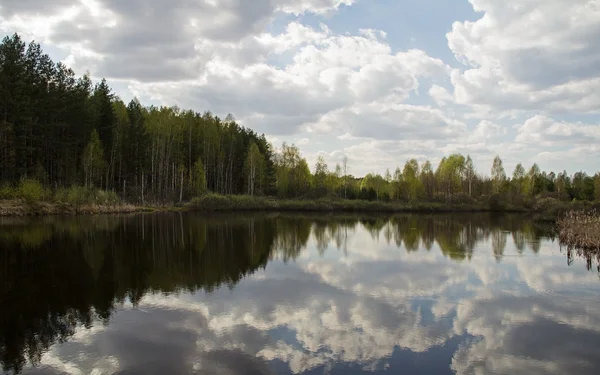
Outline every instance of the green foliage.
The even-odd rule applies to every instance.
[[[476,174],[472,157],[455,154],[444,157],[436,168],[428,161],[412,159],[391,173],[387,166],[377,166],[380,172],[358,177],[349,174],[348,159],[327,161],[340,163],[331,171],[324,157],[318,157],[313,174],[297,146],[284,144],[276,151],[265,137],[237,124],[232,114],[223,119],[208,112],[200,113],[175,107],[145,107],[135,98],[126,104],[114,94],[105,79],[94,85],[87,75],[77,78],[74,72],[61,63],[54,63],[36,43],[27,44],[16,34],[0,42],[0,94],[3,116],[0,126],[0,184],[0,199],[24,198],[30,200],[44,200],[51,196],[44,186],[56,189],[54,197],[57,201],[76,204],[114,204],[118,196],[128,201],[148,203],[183,202],[210,192],[224,195],[277,196],[281,198],[323,199],[335,197],[383,202],[419,204],[470,204],[473,200],[496,207],[534,207],[537,201],[546,198],[574,202],[600,200],[600,175],[590,176],[580,171],[569,177],[566,171],[556,174],[543,172],[536,163],[527,172],[519,162],[511,178],[507,177],[500,156],[495,156],[489,177]],[[101,187],[107,191],[92,190]]]
[[[596,201],[599,202],[600,202],[600,173],[597,173],[594,177],[594,196]]]
[[[200,197],[195,198],[190,202],[190,206],[196,209],[208,211],[246,210],[263,210],[271,208],[277,208],[277,204],[273,201],[262,197],[254,197],[246,195],[229,195],[229,196],[210,193]]]
[[[18,197],[27,201],[30,202],[42,201],[46,199],[50,196],[49,192],[39,181],[32,179],[27,179],[23,178],[25,179],[21,179],[17,188],[17,197]]]
[[[77,207],[84,205],[91,204],[103,206],[114,206],[120,203],[120,198],[115,192],[88,188],[78,185],[74,185],[68,188],[61,188],[56,191],[54,195],[54,201],[58,203],[62,203]]]
[[[514,172],[513,173],[513,180],[521,180],[525,178],[525,170],[521,163],[518,163],[515,168]]]
[[[251,195],[262,194],[265,183],[265,162],[264,157],[257,145],[251,141],[248,151],[245,163],[245,170],[247,189],[247,194]]]
[[[277,176],[277,188],[279,197],[298,197],[307,193],[311,187],[312,177],[307,163],[305,159],[301,157],[300,151],[295,145],[289,146],[283,142],[282,148],[277,158],[276,164]]]
[[[69,189],[61,187],[55,191],[53,197],[53,201],[59,203],[66,203],[67,201],[68,193]]]
[[[98,205],[108,206],[112,206],[116,205],[120,203],[120,199],[116,193],[112,191],[100,190],[96,190],[94,193],[94,203]]]
[[[7,183],[3,183],[0,187],[0,200],[8,200],[13,199],[17,197],[17,192],[15,188],[10,185],[12,184]]]
[[[74,72],[60,63],[56,64],[42,52],[39,44],[32,43],[27,47],[18,35],[4,39],[0,45],[0,94],[3,117],[0,127],[0,182],[18,183],[21,177],[34,177],[45,185],[59,188],[74,185],[94,186],[116,191],[128,200],[160,202],[188,199],[196,194],[193,165],[200,157],[204,163],[206,189],[223,194],[245,193],[248,189],[244,164],[250,145],[254,144],[264,159],[263,176],[255,181],[260,193],[273,194],[275,187],[275,160],[272,147],[264,136],[239,126],[230,115],[224,121],[208,112],[203,114],[172,107],[144,107],[136,98],[126,105],[115,95],[105,79],[94,85],[87,75],[77,79]]]
[[[401,184],[405,186],[403,190],[407,193],[406,194],[409,201],[415,201],[419,199],[422,195],[424,191],[423,184],[419,177],[419,167],[418,163],[416,159],[412,159],[407,161],[402,172],[402,177]]]
[[[69,204],[77,206],[88,203],[90,202],[91,198],[90,190],[82,186],[78,186],[74,185],[67,190],[66,201]]]
[[[501,211],[505,209],[505,204],[501,194],[497,193],[493,193],[489,198],[488,203],[489,208],[493,211]]]
[[[104,157],[104,153],[101,141],[98,132],[94,129],[91,134],[89,142],[85,149],[83,159],[83,167],[85,174],[85,186],[92,187],[101,183],[102,177],[102,173],[105,167]]]
[[[542,198],[536,201],[533,207],[534,210],[539,211],[547,211],[554,207],[556,207],[559,202],[557,199],[546,197],[547,198]]]
[[[194,163],[191,178],[192,176],[191,190],[192,196],[197,197],[202,195],[207,191],[206,183],[206,179],[203,161],[199,157],[198,160]]]
[[[246,195],[221,195],[209,193],[201,197],[195,198],[188,204],[189,208],[205,211],[242,211],[246,210],[259,211],[311,211],[328,212],[332,211],[381,212],[440,212],[463,211],[483,211],[485,207],[472,203],[464,203],[451,205],[447,204],[427,203],[421,203],[402,204],[395,202],[352,200],[335,198],[319,199],[276,199],[264,197],[254,197]],[[473,202],[467,196],[466,200]]]
[[[313,176],[313,184],[315,189],[322,190],[326,192],[328,188],[328,178],[329,172],[328,167],[323,157],[324,156],[318,156],[317,161],[315,165],[315,172]]]
[[[453,195],[461,189],[461,183],[465,166],[465,158],[459,154],[453,154],[448,157],[443,159],[438,167],[437,174],[438,181],[442,191],[445,191],[447,195],[447,199],[450,203]]]
[[[521,163],[518,163],[515,168],[511,182],[512,187],[517,194],[525,193],[529,190],[527,189],[528,184],[526,178],[525,170]]]
[[[494,159],[491,174],[492,182],[493,180],[494,193],[499,193],[506,179],[506,176],[502,161],[498,155]]]
[[[574,199],[581,200],[594,200],[594,193],[595,189],[594,178],[589,176],[583,172],[576,172],[573,176],[570,185],[568,189],[569,193]]]
[[[466,160],[464,166],[463,172],[465,181],[467,185],[467,191],[470,197],[471,195],[472,197],[472,185],[476,177],[476,173],[473,161],[470,156],[471,155],[468,155]]]

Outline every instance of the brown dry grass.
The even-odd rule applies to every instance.
[[[600,252],[600,213],[595,210],[590,211],[571,211],[558,219],[557,224],[558,233],[561,243],[571,248]]]
[[[98,205],[88,204],[77,207],[71,205],[60,203],[36,202],[29,203],[22,200],[0,200],[0,216],[39,216],[52,215],[75,214],[87,215],[96,214],[109,214],[132,213],[146,210],[145,208],[128,204],[108,205]]]

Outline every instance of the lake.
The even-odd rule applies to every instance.
[[[367,374],[600,374],[600,278],[596,263],[561,249],[550,228],[522,216],[481,214],[376,216],[372,215],[293,215],[289,214],[235,215],[204,215],[192,213],[162,213],[127,216],[0,218],[0,362],[5,372],[24,374]]]

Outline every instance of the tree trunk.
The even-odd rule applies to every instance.
[[[141,199],[143,205],[145,201],[144,196],[144,171],[142,171],[141,178]]]
[[[181,204],[183,197],[183,189],[184,173],[184,169],[181,169],[181,179],[180,188],[179,201]]]

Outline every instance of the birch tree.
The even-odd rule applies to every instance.
[[[467,184],[468,188],[468,192],[469,196],[472,196],[472,184],[475,177],[476,176],[476,172],[474,166],[473,161],[470,156],[471,155],[467,155],[467,158],[465,162],[464,173],[464,178]]]
[[[251,142],[248,150],[248,154],[245,162],[245,166],[247,186],[247,194],[253,196],[255,195],[256,191],[262,191],[262,182],[264,175],[264,158],[259,149],[257,145],[253,142]]]
[[[494,192],[496,193],[500,192],[501,187],[505,180],[506,180],[506,176],[502,161],[498,155],[494,159],[491,172],[493,187]]]

